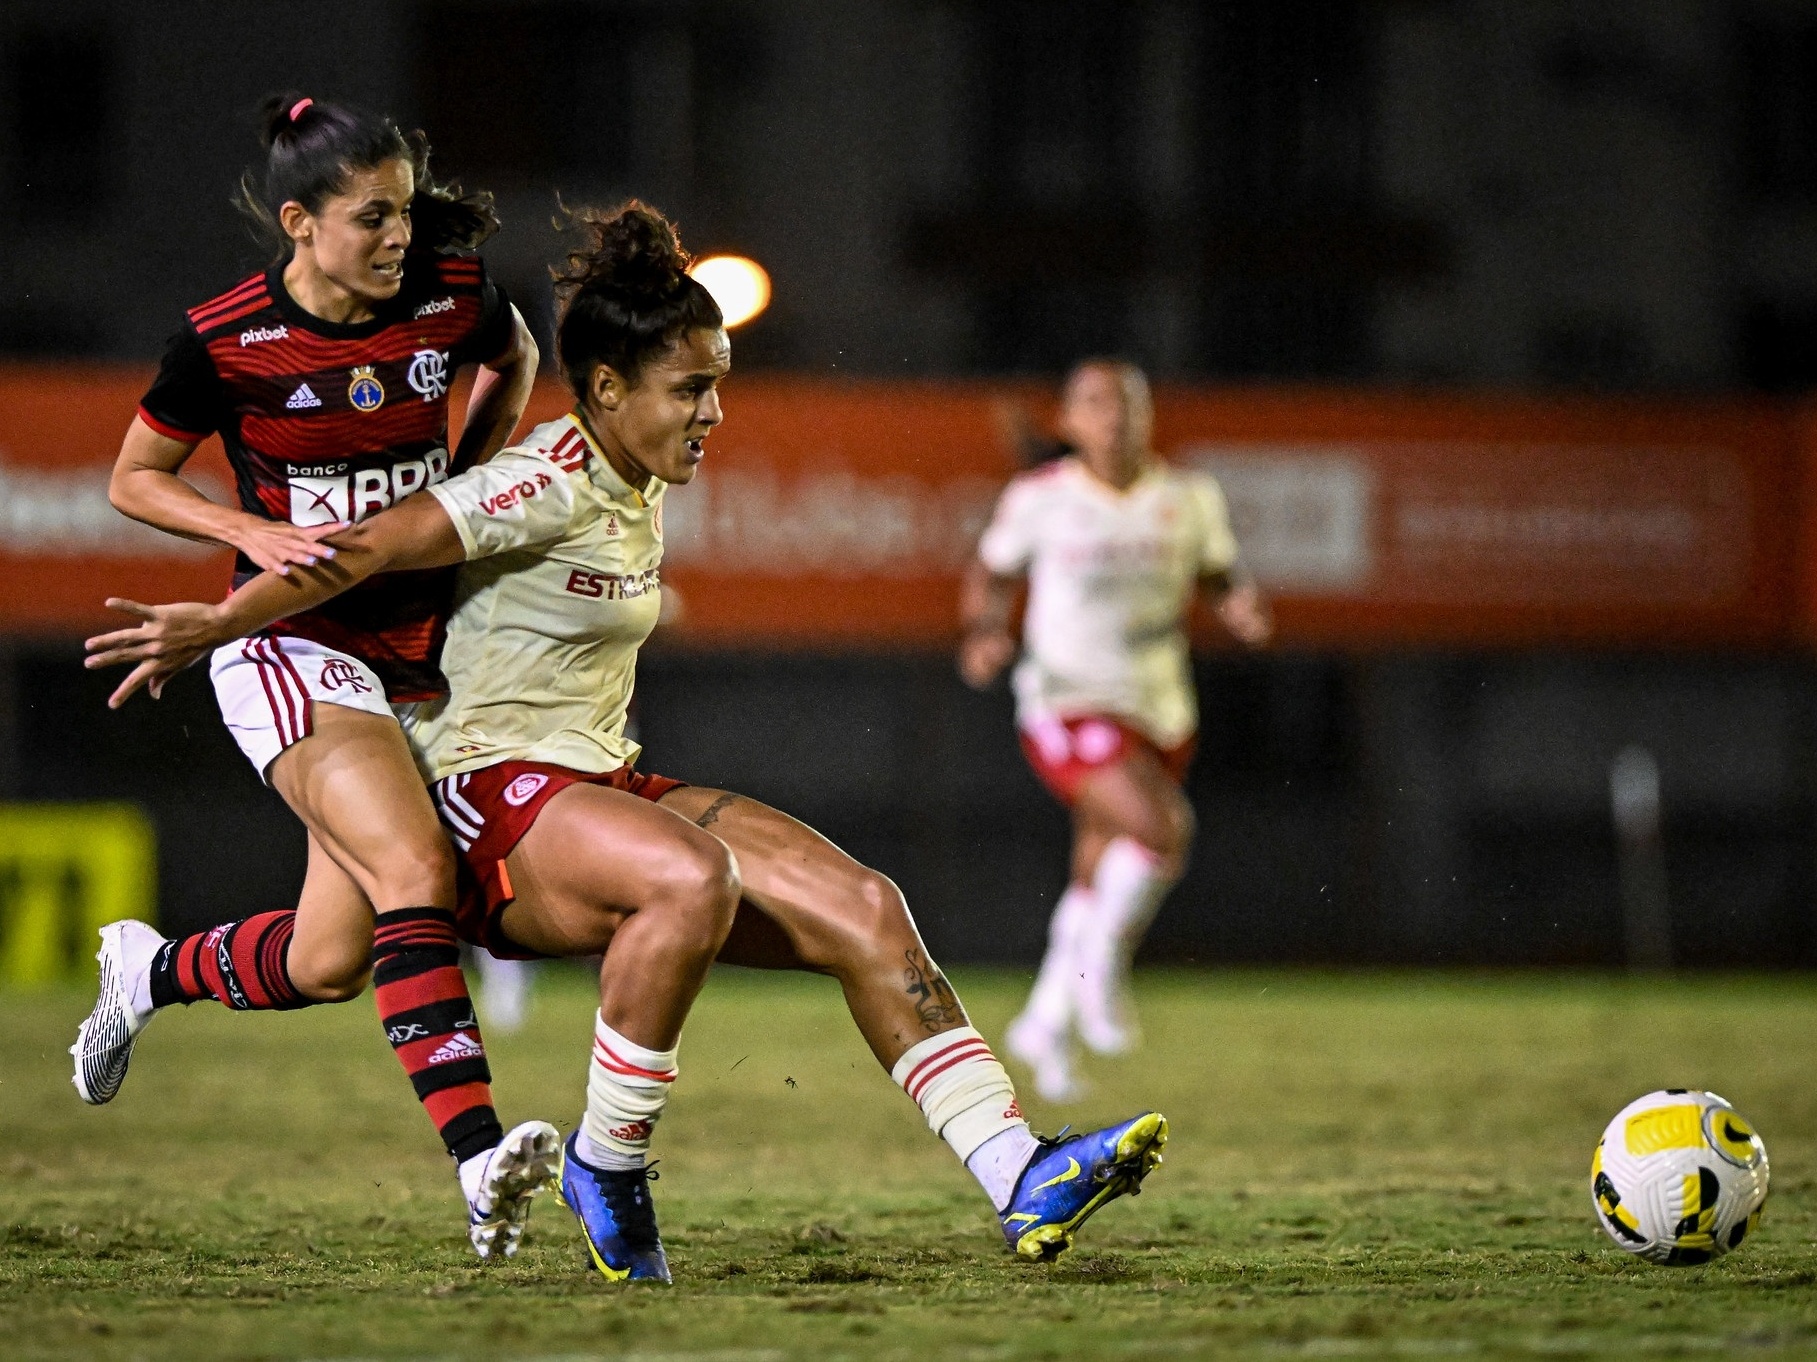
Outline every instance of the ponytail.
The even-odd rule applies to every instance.
[[[463,195],[457,185],[438,185],[429,174],[429,143],[421,131],[405,134],[392,120],[337,103],[318,100],[293,91],[269,96],[261,106],[261,141],[267,156],[262,179],[249,170],[243,175],[236,201],[259,233],[285,252],[290,244],[277,219],[283,203],[295,201],[312,214],[320,212],[327,200],[344,189],[351,175],[399,159],[409,161],[414,171],[415,193],[411,203],[414,248],[443,252],[474,250],[499,228],[490,193]]]

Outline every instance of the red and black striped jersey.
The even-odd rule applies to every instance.
[[[446,430],[449,383],[460,365],[499,358],[512,342],[514,325],[508,301],[477,258],[417,252],[407,256],[401,291],[365,323],[327,322],[305,311],[288,293],[277,265],[188,312],[186,326],[171,339],[158,377],[141,402],[139,414],[150,427],[173,439],[194,443],[218,432],[235,475],[241,508],[254,515],[305,525],[361,519],[452,473]],[[452,600],[454,569],[382,574],[276,627],[359,657],[374,669],[394,702],[427,699],[447,692],[438,659]],[[259,570],[241,554],[234,569],[236,587]]]

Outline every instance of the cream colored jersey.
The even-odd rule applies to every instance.
[[[451,519],[470,559],[461,571],[441,662],[452,689],[445,699],[400,708],[400,717],[427,780],[511,760],[534,760],[599,774],[634,762],[640,748],[624,734],[638,650],[654,627],[659,613],[663,482],[638,490],[619,478],[574,416],[539,425],[523,443],[431,489]]]
[[[1099,714],[1122,717],[1162,747],[1175,746],[1197,730],[1197,709],[1184,624],[1199,577],[1231,568],[1238,552],[1221,489],[1210,476],[1155,463],[1122,493],[1099,480],[1075,458],[1066,458],[1015,478],[1005,490],[978,548],[981,560],[994,575],[1028,575],[1029,597],[1023,632],[1023,655],[1013,676],[1019,724],[1028,729],[1044,719]]]

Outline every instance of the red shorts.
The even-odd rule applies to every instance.
[[[686,782],[623,767],[607,773],[585,773],[554,764],[529,761],[507,761],[433,782],[429,789],[437,811],[459,850],[456,929],[462,939],[509,960],[539,958],[538,953],[513,943],[500,928],[499,918],[515,897],[504,860],[531,827],[549,799],[572,783],[605,785],[654,802]]]
[[[1174,747],[1163,749],[1136,729],[1116,717],[1101,715],[1083,715],[1044,719],[1018,731],[1024,754],[1042,783],[1068,808],[1075,802],[1081,781],[1092,771],[1118,763],[1134,750],[1146,750],[1154,754],[1176,785],[1183,783],[1197,744],[1193,735]]]

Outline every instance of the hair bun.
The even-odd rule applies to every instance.
[[[299,91],[289,90],[266,97],[260,104],[259,119],[262,146],[268,151],[283,137],[295,135],[302,116],[316,101]]]
[[[634,198],[609,211],[582,209],[569,214],[569,222],[580,224],[588,239],[588,248],[570,253],[567,270],[557,279],[558,288],[570,292],[583,289],[650,301],[671,298],[681,286],[692,258],[681,247],[673,225],[660,213]]]

